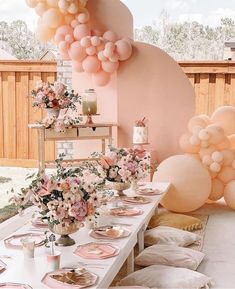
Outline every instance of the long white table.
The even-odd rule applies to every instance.
[[[83,244],[91,242],[98,241],[89,236],[89,230],[85,227],[81,229],[76,233],[70,236],[76,240],[75,246],[65,247],[58,247],[57,250],[61,251],[61,267],[69,267],[76,266],[80,262],[86,263],[84,267],[98,275],[99,279],[96,285],[89,288],[94,289],[108,288],[124,263],[127,259],[128,269],[130,273],[134,268],[134,258],[133,249],[137,242],[139,243],[139,249],[142,250],[144,245],[144,232],[150,219],[157,209],[161,199],[170,187],[170,183],[146,183],[148,187],[156,188],[162,191],[164,194],[149,197],[153,202],[143,205],[137,205],[145,212],[141,215],[132,217],[118,217],[108,216],[111,222],[127,224],[132,224],[125,227],[131,231],[130,237],[117,240],[108,241],[120,248],[120,253],[115,257],[102,260],[90,260],[81,258],[73,253],[78,244]],[[4,238],[13,234],[19,234],[27,232],[32,227],[29,221],[31,215],[30,210],[22,220],[18,216],[0,225],[0,255],[11,255],[12,259],[0,259],[7,264],[7,270],[0,274],[0,282],[11,282],[24,283],[29,285],[34,289],[48,288],[40,282],[47,272],[47,264],[46,260],[45,247],[36,248],[34,259],[24,259],[22,250],[7,249],[4,244]],[[130,196],[134,194],[131,190],[127,190],[126,194]]]

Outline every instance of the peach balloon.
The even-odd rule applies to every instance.
[[[108,59],[104,54],[103,50],[102,52],[101,50],[98,54],[98,59],[103,62],[103,61],[107,61]]]
[[[75,14],[79,12],[79,9],[77,3],[73,2],[75,3],[71,3],[68,8],[68,10],[67,8],[68,13],[73,14]]]
[[[65,41],[69,43],[70,44],[72,44],[74,41],[74,39],[72,35],[68,34],[65,36]]]
[[[116,62],[104,61],[106,62],[102,62],[102,69],[106,72],[111,73],[115,72],[118,68],[119,66],[119,62],[114,63]]]
[[[48,27],[43,25],[39,25],[36,30],[36,36],[40,41],[45,42],[46,42],[52,39],[55,33],[55,30],[53,29],[48,28]]]
[[[213,162],[213,161],[210,155],[205,155],[204,157],[203,155],[202,162],[202,163],[208,166],[210,166]]]
[[[207,148],[201,148],[199,152],[199,154],[202,160],[203,156],[207,155],[211,155],[215,150],[216,152],[216,147],[212,145]]]
[[[198,134],[198,138],[201,140],[206,140],[207,141],[208,140],[210,136],[207,130],[205,129],[201,129],[203,130],[200,130]]]
[[[209,196],[209,200],[214,201],[216,201],[223,197],[224,188],[224,184],[218,179],[216,178],[212,180],[212,188],[211,192]]]
[[[210,170],[213,172],[217,173],[221,171],[221,165],[219,163],[215,162],[213,162],[210,166]]]
[[[132,45],[126,41],[124,40],[120,40],[115,43],[116,47],[116,51],[119,56],[119,60],[123,61],[128,59],[128,57],[129,59],[132,53]]]
[[[195,146],[190,143],[189,140],[191,136],[191,134],[189,133],[185,133],[187,134],[182,135],[179,141],[180,148],[184,151],[182,152],[189,153],[197,153],[200,149],[200,147],[199,146]]]
[[[58,3],[58,7],[62,10],[67,10],[69,6],[69,3],[65,0],[59,0]]]
[[[85,48],[87,48],[91,46],[91,38],[88,36],[84,37],[83,37],[80,42],[81,46]]]
[[[58,7],[58,0],[47,0],[47,2],[48,6],[56,8]]]
[[[84,70],[82,66],[82,63],[78,61],[72,61],[72,63],[73,69],[77,72],[84,72]]]
[[[211,121],[208,115],[204,114],[199,115],[200,118],[204,120],[207,124],[207,125],[211,124]]]
[[[116,42],[118,40],[118,36],[115,32],[111,31],[107,31],[103,34],[103,38],[107,40],[108,41],[112,42]]]
[[[98,72],[101,66],[101,64],[97,57],[95,56],[88,56],[83,60],[82,64],[84,71],[88,73],[94,73]]]
[[[110,74],[105,72],[102,70],[98,71],[97,73],[93,74],[92,75],[92,79],[94,83],[98,86],[104,86],[108,84],[110,80]]]
[[[230,148],[234,150],[235,150],[235,134],[232,135],[228,137],[230,144]]]
[[[94,29],[92,30],[91,31],[91,35],[93,36],[97,36],[101,37],[102,36],[102,32],[100,30]]]
[[[223,165],[228,166],[230,166],[235,158],[235,152],[233,150],[225,149],[227,150],[222,150],[221,152],[223,155]]]
[[[224,140],[215,146],[220,150],[227,149],[229,149],[231,148],[231,144],[228,138],[229,137],[224,137]]]
[[[26,0],[27,7],[28,6],[31,8],[35,8],[37,6],[38,2],[37,0]]]
[[[39,2],[35,8],[35,11],[37,15],[42,16],[43,16],[43,14],[47,11],[48,7],[45,3],[40,2],[40,4]]]
[[[73,19],[70,24],[73,28],[74,28],[79,25],[79,23],[77,19]]]
[[[205,128],[208,124],[206,120],[205,122],[205,119],[199,116],[193,116],[195,117],[191,118],[188,124],[188,130],[191,132],[193,132],[193,128],[197,126],[202,127],[200,128]]]
[[[223,107],[219,107],[212,115],[211,118],[212,122],[216,124],[224,129],[225,135],[229,136],[230,135],[235,134],[235,107],[231,106],[221,106]]]
[[[194,135],[198,135],[199,133],[203,128],[201,126],[197,125],[195,125],[194,127],[193,125],[192,132]]]
[[[220,179],[223,183],[227,183],[233,180],[235,180],[235,171],[232,167],[228,166],[224,166],[218,175],[218,179]]]
[[[119,57],[117,53],[114,53],[110,58],[109,56],[109,60],[112,62],[118,62],[119,61]]]
[[[220,126],[213,124],[212,124],[208,126],[207,127],[206,129],[210,136],[209,138],[209,142],[212,144],[218,144],[224,141],[224,132],[223,128],[220,127]]]
[[[225,186],[224,193],[224,198],[226,203],[230,208],[235,209],[235,180],[234,180],[230,182]]]
[[[107,57],[108,58],[113,56],[114,51],[110,48],[108,47],[109,48],[105,48],[104,52],[103,52],[105,57]]]
[[[43,13],[42,20],[44,25],[45,25],[51,28],[56,28],[60,26],[62,22],[62,16],[58,9],[54,8],[50,8],[50,9]]]
[[[190,144],[194,146],[199,146],[201,142],[198,136],[196,135],[192,135],[189,140]]]
[[[92,36],[91,39],[91,43],[92,45],[97,47],[98,46],[101,44],[101,41],[99,37],[97,36]]]
[[[214,162],[221,163],[223,160],[223,154],[220,152],[217,151],[213,152],[211,157]]]
[[[54,36],[55,43],[59,43],[60,41],[65,40],[65,36],[68,35],[74,36],[73,35],[73,30],[71,26],[67,25],[63,25],[56,29],[55,38]]]
[[[96,48],[93,46],[89,46],[91,47],[87,47],[86,50],[87,55],[90,55],[91,56],[96,54]]]
[[[88,22],[90,17],[89,18],[89,14],[87,13],[80,13],[77,17],[78,21],[82,24],[84,24]]]
[[[62,20],[63,24],[70,25],[73,20],[74,20],[74,15],[68,14],[66,15],[64,15],[64,19],[63,22]]]
[[[205,148],[209,147],[209,141],[205,140],[202,140],[200,144],[201,148]]]
[[[162,205],[169,210],[184,213],[193,211],[201,207],[205,203],[209,196],[211,191],[211,179],[209,174],[207,170],[201,163],[201,162],[190,156],[184,155],[177,155],[169,158],[163,161],[159,166],[153,177],[153,181],[160,182],[167,181],[171,183],[171,187],[161,202]]]
[[[68,52],[71,59],[76,61],[80,61],[81,62],[87,55],[85,50],[81,45],[79,41],[76,41],[72,43]]]
[[[61,41],[58,45],[59,50],[63,53],[67,52],[65,53],[67,53],[69,48],[69,43],[65,41]]]
[[[76,26],[74,30],[74,36],[76,40],[80,40],[84,37],[92,35],[91,34],[89,26],[86,24],[80,24]]]

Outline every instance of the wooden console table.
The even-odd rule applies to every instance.
[[[40,124],[29,124],[29,128],[33,129],[37,129],[38,135],[38,146],[39,170],[44,170],[46,166],[45,157],[45,141],[56,141],[79,140],[101,140],[102,149],[102,153],[105,153],[106,147],[106,140],[108,145],[112,145],[113,137],[112,131],[113,127],[117,127],[117,124],[111,123],[95,123],[93,124],[82,124],[76,125],[71,128],[67,129],[66,133],[58,133],[53,130],[55,129],[47,129],[44,125]],[[76,162],[83,160],[81,159],[73,159],[68,162]]]

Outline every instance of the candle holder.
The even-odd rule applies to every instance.
[[[85,124],[87,125],[91,125],[94,124],[93,119],[92,117],[95,116],[101,115],[99,114],[79,114],[82,116],[86,116],[87,117],[86,120]]]

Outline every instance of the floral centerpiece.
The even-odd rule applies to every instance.
[[[58,116],[59,114],[60,109],[69,109],[76,110],[76,106],[75,103],[81,101],[81,100],[80,96],[73,91],[75,90],[68,90],[66,85],[61,82],[47,83],[40,81],[39,80],[36,84],[36,89],[32,90],[31,94],[34,100],[33,103],[33,107],[36,107],[50,109],[49,112],[53,111],[54,115]],[[57,111],[57,114],[54,112]]]
[[[120,148],[120,149],[111,147],[110,152],[106,155],[101,157],[101,163],[106,173],[106,183],[109,188],[117,189],[119,196],[123,196],[123,190],[124,190],[130,187],[130,184],[144,178],[148,175],[150,167],[150,157],[145,150]]]
[[[39,173],[35,176],[31,176],[33,179],[29,187],[21,190],[21,193],[13,197],[12,200],[22,211],[29,200],[38,207],[43,219],[47,219],[51,231],[62,236],[57,241],[57,245],[66,246],[73,245],[75,242],[68,235],[77,231],[81,227],[83,226],[86,219],[92,218],[96,215],[96,211],[99,205],[99,197],[96,188],[103,180],[102,176],[93,169],[93,171],[85,165],[75,169],[72,168],[68,169],[64,168],[61,164],[61,159],[57,161],[57,170],[55,174],[49,175],[43,173]]]
[[[71,128],[75,125],[78,125],[84,119],[81,117],[73,117],[66,114],[62,117],[61,118],[57,118],[53,116],[49,116],[43,119],[42,123],[44,124],[45,128],[49,128],[54,129],[55,132],[62,133],[66,133],[67,129]]]

